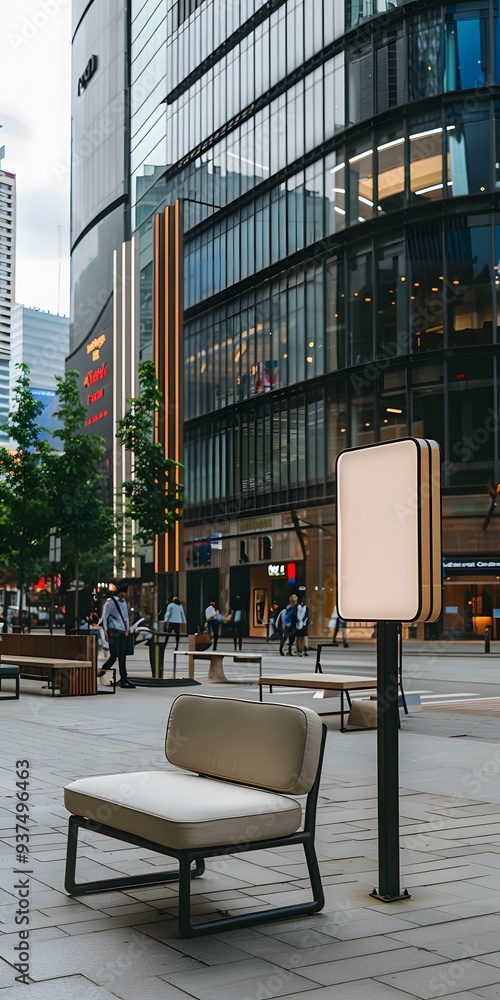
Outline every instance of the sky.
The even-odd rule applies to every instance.
[[[1,168],[17,175],[17,222],[16,301],[35,308],[69,314],[70,137],[71,127],[70,92],[71,36],[71,0],[0,0],[0,125],[0,146],[4,145],[6,153]],[[61,276],[59,292],[59,225],[61,229]]]

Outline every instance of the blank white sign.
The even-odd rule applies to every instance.
[[[420,491],[419,483],[421,443],[411,438],[366,448],[356,449],[342,453],[337,461],[338,538],[337,542],[338,606],[342,618],[353,621],[412,621],[420,616],[422,608],[422,575],[420,551],[422,527],[422,507],[419,501]]]

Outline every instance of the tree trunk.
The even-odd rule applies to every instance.
[[[18,623],[21,631],[22,631],[23,617],[23,604],[24,582],[25,568],[24,561],[24,557],[25,556],[21,555],[20,560],[19,583],[19,616]]]
[[[75,628],[78,629],[79,625],[79,554],[76,550],[75,557]]]

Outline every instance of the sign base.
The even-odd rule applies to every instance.
[[[374,889],[369,895],[379,901],[387,903],[404,900],[411,899],[411,894],[406,890],[399,894],[398,895],[390,896],[380,894],[378,890],[374,888]]]

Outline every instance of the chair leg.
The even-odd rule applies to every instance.
[[[78,818],[72,815],[69,820],[64,886],[69,895],[76,896],[114,889],[166,883],[164,882],[179,881],[179,868],[172,871],[164,871],[147,875],[130,876],[122,875],[120,877],[83,883],[76,883],[76,866],[78,842]],[[197,877],[203,874],[205,867],[203,859],[198,859],[189,877]]]
[[[304,842],[304,848],[309,875],[313,892],[313,896],[315,904],[315,909],[311,912],[319,912],[324,906],[325,901],[320,872],[313,839]]]

